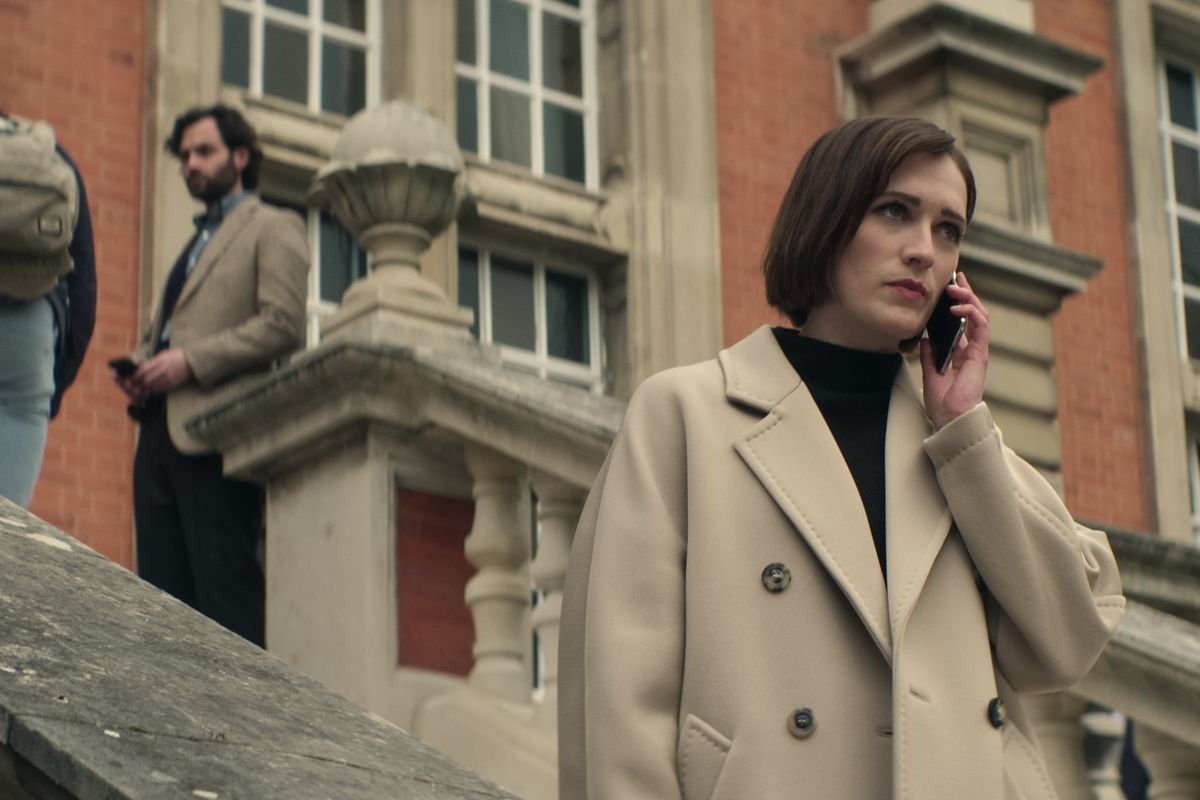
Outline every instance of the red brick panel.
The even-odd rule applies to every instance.
[[[1053,106],[1046,134],[1046,152],[1049,205],[1054,241],[1102,259],[1105,266],[1084,293],[1068,299],[1054,321],[1064,478],[1067,503],[1075,515],[1126,529],[1143,530],[1148,526],[1148,480],[1144,468],[1143,413],[1135,342],[1132,279],[1126,245],[1126,181],[1116,73],[1117,57],[1112,29],[1111,4],[1100,0],[1061,0],[1033,3],[1037,33],[1104,59],[1104,67],[1087,79],[1083,93]]]
[[[146,78],[146,5],[145,0],[0,0],[0,100],[10,113],[48,120],[79,166],[86,185],[95,233],[99,290],[96,332],[81,371],[65,398],[60,416],[51,423],[44,465],[30,510],[120,563],[132,564],[131,470],[134,429],[104,365],[108,357],[131,350],[137,327],[141,185],[142,127]]]
[[[471,528],[474,512],[473,502],[399,488],[396,495],[398,665],[466,676],[473,665],[472,648],[474,640],[473,622],[464,598],[466,583],[475,572],[464,555],[464,541]]]
[[[834,47],[867,32],[868,0],[801,2],[794,0],[713,0],[724,340],[731,344],[761,324],[780,319],[766,304],[761,273],[761,258],[777,208],[801,155],[818,135],[839,122],[834,93]]]

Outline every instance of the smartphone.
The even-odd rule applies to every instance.
[[[107,365],[111,368],[121,377],[126,377],[133,374],[138,369],[138,364],[129,357],[118,357],[109,360]]]
[[[956,305],[956,301],[944,289],[937,302],[926,327],[927,333],[933,347],[934,359],[938,372],[944,374],[950,365],[954,353],[965,331],[966,319],[955,315],[950,310],[951,306]],[[957,285],[957,272],[951,278],[950,284]]]

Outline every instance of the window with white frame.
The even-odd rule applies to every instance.
[[[487,161],[503,161],[527,167],[536,175],[559,176],[594,188],[598,182],[595,160],[595,90],[593,0],[457,0],[456,86],[457,102],[457,134],[460,147]]]
[[[1192,360],[1200,359],[1200,86],[1198,82],[1200,66],[1183,60],[1169,58],[1161,62],[1160,76],[1163,144],[1168,174],[1167,179],[1168,191],[1167,204],[1173,261],[1173,278],[1181,322],[1180,331],[1181,345]]]
[[[346,290],[354,282],[367,274],[367,255],[358,245],[353,235],[338,223],[333,216],[324,211],[308,208],[280,199],[267,197],[267,202],[291,209],[302,215],[307,223],[311,262],[307,308],[307,344],[314,347],[319,341],[320,320],[336,311]]]
[[[459,305],[474,309],[475,317],[472,333],[482,341],[498,345],[506,362],[545,377],[572,383],[596,390],[601,389],[599,299],[597,275],[587,270],[463,245],[459,250]]]
[[[226,84],[244,88],[253,96],[267,96],[295,102],[314,112],[326,112],[349,116],[378,100],[379,20],[379,0],[222,0],[222,40],[221,81]]]

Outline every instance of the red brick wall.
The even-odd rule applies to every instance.
[[[1037,33],[1104,59],[1105,66],[1088,78],[1082,94],[1053,105],[1046,140],[1049,204],[1054,240],[1061,245],[1102,258],[1105,266],[1083,294],[1068,299],[1054,321],[1064,478],[1068,505],[1076,516],[1129,529],[1145,529],[1148,525],[1148,481],[1145,475],[1140,380],[1133,329],[1135,319],[1126,241],[1126,210],[1122,199],[1128,190],[1123,169],[1123,138],[1118,108],[1115,42],[1112,31],[1111,4],[1102,0],[1034,2]]]
[[[713,0],[724,339],[730,344],[765,322],[774,322],[779,318],[766,304],[761,273],[761,258],[776,210],[801,155],[818,135],[839,122],[835,104],[832,49],[867,31],[867,0],[827,0],[823,2],[797,2],[793,0]]]
[[[396,497],[398,664],[465,676],[473,666],[472,647],[474,640],[473,622],[464,598],[465,585],[475,571],[464,555],[464,541],[472,525],[474,510],[472,502],[398,488]]]
[[[79,377],[67,394],[60,415],[51,423],[44,465],[30,510],[124,565],[132,562],[131,468],[134,430],[105,365],[107,358],[131,349],[137,329],[143,93],[146,77],[146,0],[0,0],[0,99],[10,113],[48,120],[79,166],[87,188],[95,233],[99,290],[96,331]]]

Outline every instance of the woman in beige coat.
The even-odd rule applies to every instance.
[[[822,136],[800,163],[776,220],[764,265],[769,301],[788,316],[796,328],[761,328],[711,361],[658,374],[640,386],[581,517],[566,583],[560,652],[560,767],[562,800],[660,798],[990,800],[1054,797],[1018,693],[1062,689],[1079,680],[1097,658],[1124,609],[1116,566],[1104,535],[1075,525],[1051,485],[1004,445],[983,398],[989,343],[989,314],[964,277],[946,289],[967,332],[944,375],[937,370],[928,340],[920,341],[919,379],[902,362],[958,267],[959,246],[975,204],[974,177],[951,135],[923,120],[876,118],[852,121]]]

